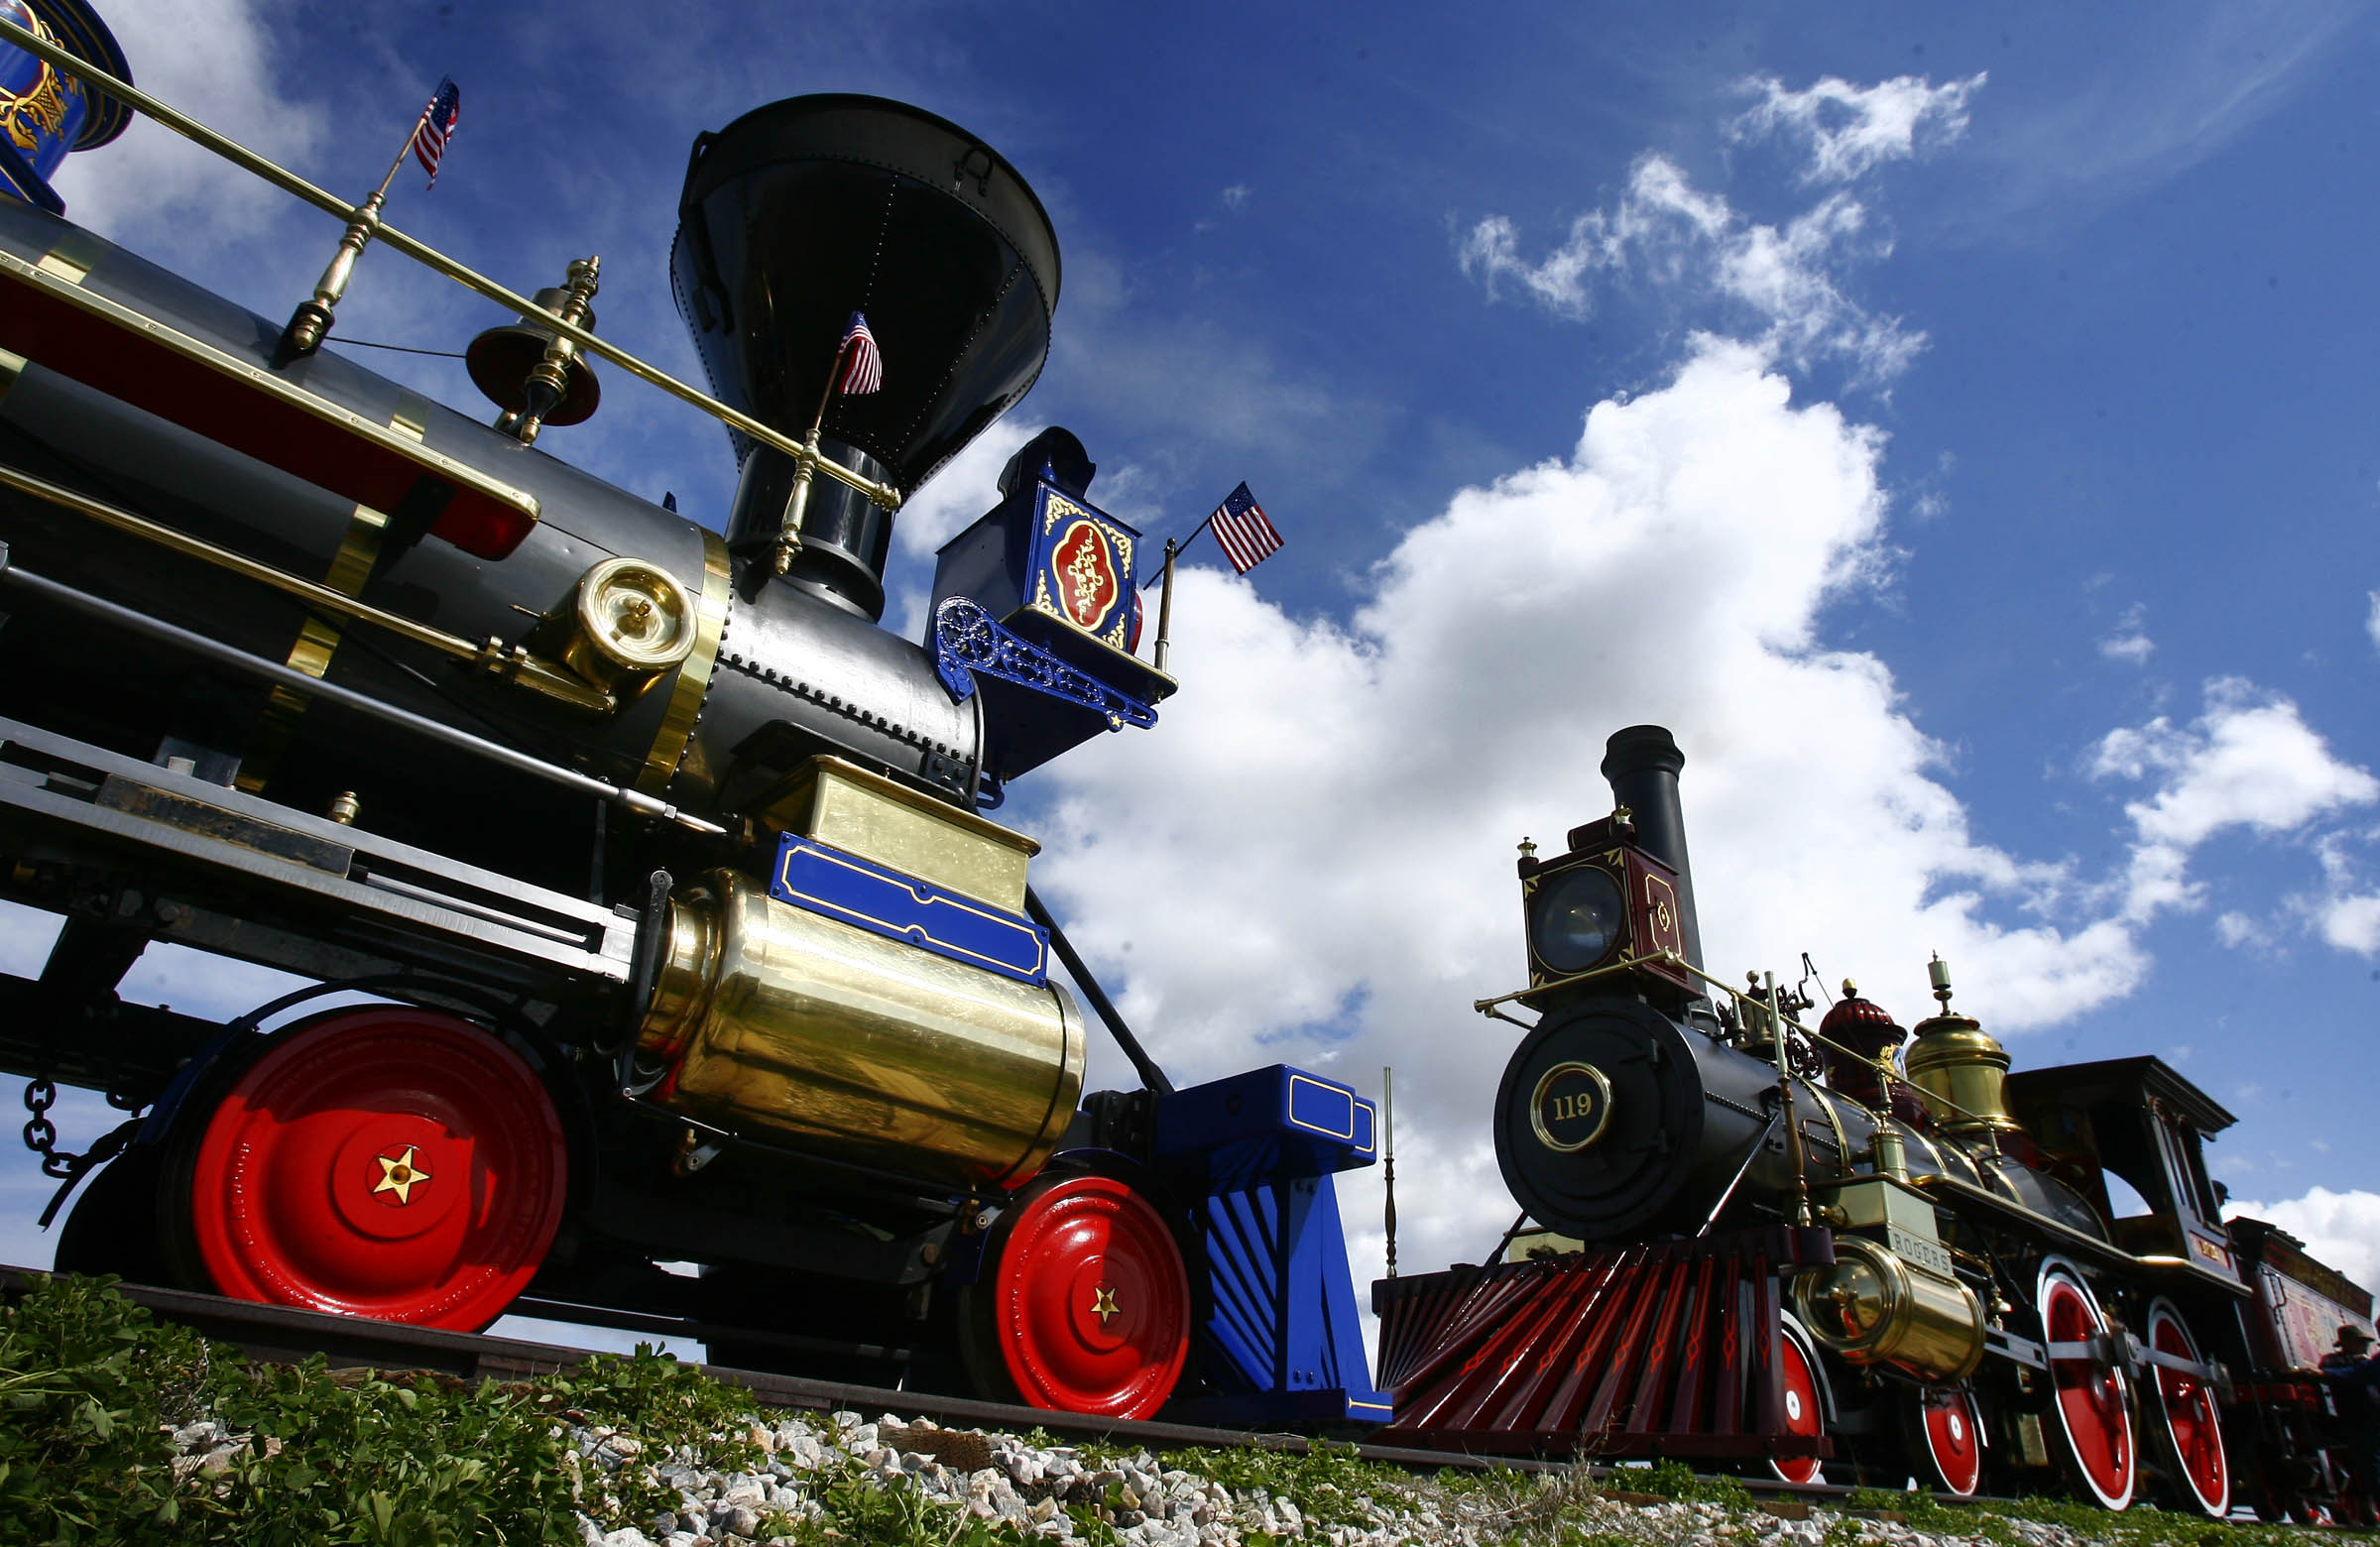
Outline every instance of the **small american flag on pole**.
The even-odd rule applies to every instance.
[[[443,77],[418,122],[412,143],[413,154],[430,177],[427,186],[432,187],[447,143],[454,132],[459,116],[459,89],[450,77]]]
[[[1210,518],[1214,533],[1237,573],[1244,575],[1282,546],[1282,538],[1253,498],[1245,482],[1240,484]]]
[[[879,349],[863,313],[855,310],[851,315],[837,353],[841,366],[834,389],[845,395],[864,395],[876,393],[883,386],[883,368]]]

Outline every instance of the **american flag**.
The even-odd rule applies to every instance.
[[[842,367],[836,382],[836,391],[846,395],[863,395],[876,393],[883,386],[883,370],[880,352],[863,313],[854,310],[837,351]]]
[[[1242,482],[1210,518],[1213,531],[1236,572],[1244,575],[1282,546],[1282,538],[1254,500],[1246,483]]]
[[[429,176],[428,186],[432,187],[447,142],[454,132],[459,116],[459,89],[449,76],[442,78],[416,127],[412,144],[413,153]]]

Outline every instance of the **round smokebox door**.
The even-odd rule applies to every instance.
[[[1705,1119],[1701,1073],[1681,1031],[1660,1012],[1631,999],[1588,1000],[1556,1009],[1526,1037],[1508,1065],[1498,1094],[1495,1134],[1499,1167],[1515,1199],[1540,1225],[1588,1241],[1606,1240],[1656,1220],[1685,1185],[1700,1149]]]

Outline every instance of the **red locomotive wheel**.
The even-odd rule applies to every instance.
[[[1920,1422],[1937,1481],[1954,1496],[1971,1497],[1979,1486],[1982,1466],[1982,1437],[1978,1412],[1971,1394],[1963,1387],[1927,1389],[1919,1395]]]
[[[191,1245],[221,1293],[252,1300],[465,1331],[485,1328],[527,1286],[551,1243],[565,1202],[566,1152],[559,1121],[537,1076],[514,1050],[466,1021],[410,1007],[376,1006],[330,1013],[277,1038],[223,1099],[198,1136],[190,1190]]]
[[[1015,1392],[1031,1406],[1139,1420],[1154,1415],[1170,1396],[1186,1362],[1191,1322],[1190,1286],[1179,1249],[1157,1210],[1125,1182],[1098,1175],[1067,1175],[1035,1184],[1005,1215],[990,1274],[989,1333]]]
[[[2051,1354],[2050,1367],[2055,1386],[2054,1408],[2079,1480],[2099,1504],[2113,1511],[2125,1508],[2132,1499],[2136,1478],[2136,1453],[2128,1393],[2123,1373],[2103,1358]],[[2063,1262],[2045,1266],[2040,1278],[2039,1312],[2048,1344],[2082,1345],[2101,1336],[2107,1330],[2101,1313],[2079,1275]]]
[[[1788,1321],[1782,1328],[1779,1339],[1779,1373],[1787,1434],[1799,1437],[1818,1437],[1824,1434],[1825,1420],[1815,1362],[1798,1325]],[[1798,1485],[1823,1482],[1823,1462],[1816,1456],[1774,1457],[1769,1462],[1770,1471],[1780,1480]]]
[[[2190,1502],[2216,1519],[2227,1515],[2230,1504],[2230,1481],[2215,1393],[2200,1377],[2160,1366],[2155,1368],[2156,1390],[2175,1469]],[[2148,1314],[2148,1340],[2153,1351],[2197,1363],[2203,1363],[2180,1311],[2162,1296],[2151,1303]]]

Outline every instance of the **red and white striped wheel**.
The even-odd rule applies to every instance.
[[[1949,1493],[1962,1498],[1972,1496],[1979,1487],[1982,1468],[1982,1434],[1978,1411],[1970,1393],[1964,1387],[1924,1388],[1919,1394],[1919,1423],[1937,1483]]]
[[[2203,1378],[2157,1365],[2155,1382],[2165,1439],[2179,1484],[2174,1493],[2214,1518],[2226,1517],[2230,1504],[2230,1480],[2221,1429],[2221,1417],[2215,1394]],[[2175,1304],[2161,1296],[2150,1303],[2147,1320],[2148,1343],[2154,1352],[2203,1364],[2195,1341]]]
[[[1799,1323],[1788,1315],[1782,1319],[1778,1344],[1778,1368],[1786,1433],[1797,1438],[1819,1438],[1825,1433],[1825,1418],[1816,1358]],[[1781,1481],[1798,1484],[1815,1484],[1823,1481],[1823,1462],[1816,1456],[1771,1457],[1768,1465],[1772,1474]]]
[[[538,1076],[520,1055],[488,1032],[455,1016],[386,1004],[331,1012],[278,1035],[205,1119],[189,1168],[189,1246],[219,1291],[243,1299],[472,1332],[495,1320],[536,1274],[558,1227],[566,1194],[566,1149],[559,1120]]]
[[[2109,1510],[2121,1510],[2130,1504],[2136,1484],[2137,1458],[2127,1381],[2111,1361],[2097,1355],[2051,1352],[2049,1363],[2054,1388],[2053,1407],[2075,1478],[2091,1498]],[[2105,1319],[2079,1271],[2059,1258],[2046,1260],[2039,1278],[2037,1307],[2047,1345],[2086,1345],[2108,1333]]]

